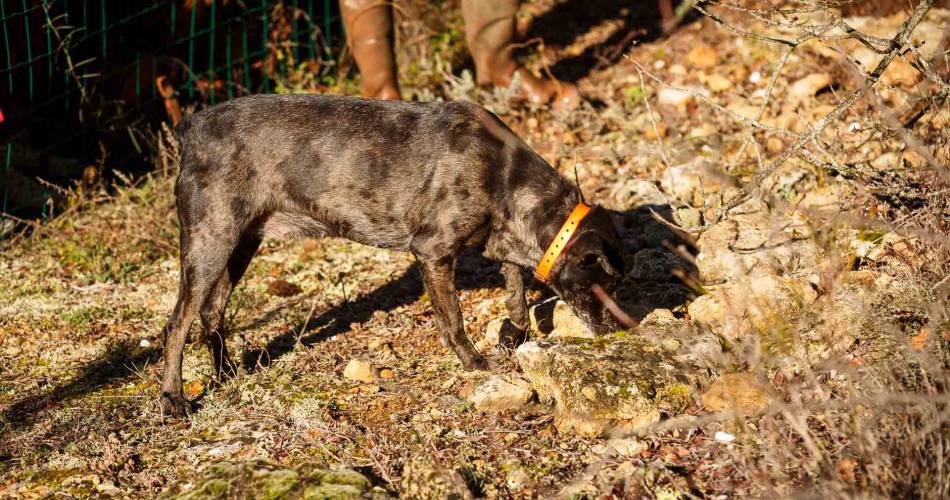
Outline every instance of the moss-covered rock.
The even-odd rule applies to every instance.
[[[696,383],[702,377],[699,369],[684,364],[676,359],[676,352],[637,334],[619,332],[613,335],[589,339],[546,340],[526,343],[518,349],[517,356],[524,373],[542,401],[555,403],[559,430],[584,435],[598,435],[609,426],[618,424],[631,429],[657,421],[661,413],[672,414],[681,413],[693,403]]]
[[[278,467],[259,460],[239,463],[220,463],[212,465],[204,470],[196,480],[191,481],[192,487],[186,487],[184,483],[177,484],[167,493],[166,497],[196,500],[227,497],[241,497],[274,500],[288,498],[324,499],[378,498],[386,495],[380,488],[372,489],[371,481],[365,476],[355,471],[347,469],[330,470],[305,466],[293,469]]]
[[[417,458],[408,461],[403,468],[400,490],[401,497],[425,500],[442,500],[446,499],[467,500],[473,497],[464,480],[458,471],[444,467],[427,458]]]

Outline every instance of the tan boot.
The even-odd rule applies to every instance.
[[[579,92],[573,84],[552,79],[539,79],[527,70],[518,66],[513,57],[518,0],[462,0],[462,13],[464,19],[467,43],[475,64],[477,82],[481,85],[492,85],[506,87],[511,84],[514,74],[518,73],[522,91],[529,100],[536,103],[552,103],[555,108],[574,108],[579,102]]]
[[[397,82],[394,48],[392,6],[387,0],[340,0],[340,7],[347,38],[347,43],[360,71],[361,77],[361,93],[365,98],[396,100],[401,98]]]

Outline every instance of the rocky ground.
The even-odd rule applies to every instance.
[[[861,64],[877,63],[850,40],[802,45],[782,63],[783,48],[728,30],[710,19],[694,20],[667,37],[638,44],[623,57],[627,41],[612,38],[636,18],[623,12],[567,42],[530,51],[529,63],[566,72],[586,68],[577,83],[590,101],[571,113],[536,109],[505,90],[476,90],[468,76],[434,64],[413,66],[405,91],[415,98],[470,98],[493,109],[562,173],[577,178],[588,199],[611,208],[628,250],[628,278],[618,300],[641,325],[595,338],[540,285],[532,288],[532,330],[529,341],[512,349],[498,343],[507,328],[498,266],[473,253],[463,256],[457,278],[466,330],[501,365],[496,373],[464,373],[453,354],[438,343],[432,312],[411,256],[334,239],[265,244],[230,303],[231,348],[243,358],[244,374],[220,387],[211,384],[209,356],[197,342],[186,349],[186,390],[201,406],[188,420],[163,423],[159,418],[160,330],[177,294],[177,231],[170,177],[158,174],[119,186],[107,202],[78,201],[72,212],[25,236],[7,241],[0,268],[0,497],[141,496],[308,498],[388,497],[722,497],[746,495],[950,494],[948,406],[947,193],[932,172],[948,165],[948,105],[922,108],[910,128],[925,144],[914,149],[897,133],[877,127],[885,108],[900,116],[913,112],[931,86],[910,63],[896,64],[884,74],[883,105],[859,101],[815,141],[816,162],[796,154],[764,179],[755,195],[723,215],[720,208],[795,142],[792,133],[809,132],[855,85],[839,50],[849,50]],[[881,19],[855,18],[848,22],[884,38],[892,35],[907,13]],[[919,40],[938,40],[950,13],[934,9],[916,32]],[[552,2],[532,2],[525,23],[566,15]],[[444,38],[435,38],[435,60],[451,61],[451,21]],[[745,28],[778,36],[790,28],[746,19]]]

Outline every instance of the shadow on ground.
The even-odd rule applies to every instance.
[[[683,236],[657,221],[650,213],[651,209],[670,221],[670,210],[668,206],[649,205],[622,212],[612,212],[625,244],[629,280],[618,295],[618,301],[637,321],[656,308],[672,309],[692,299],[692,291],[676,276],[686,276],[694,280],[698,272],[690,260],[681,256],[684,251],[690,254],[696,252]],[[245,352],[243,363],[246,370],[251,371],[264,367],[294,349],[298,342],[297,331],[315,332],[299,338],[299,344],[309,347],[349,330],[349,324],[366,322],[377,311],[387,311],[416,302],[424,294],[419,270],[414,265],[394,279],[366,294],[324,311],[297,328],[288,329],[269,341],[264,348]],[[14,430],[27,425],[42,411],[134,376],[140,366],[160,360],[160,349],[154,347],[142,349],[133,340],[115,346],[101,358],[84,366],[81,374],[69,381],[43,393],[18,400],[3,411],[3,418]],[[503,287],[498,264],[487,260],[474,251],[467,251],[460,258],[457,275],[457,286],[459,290]],[[239,331],[258,328],[274,318],[280,310],[304,305],[305,299],[316,300],[320,298],[305,297],[298,300],[287,301],[248,324],[234,329]],[[542,287],[529,278],[526,271],[526,280],[535,290]]]
[[[547,46],[566,47],[579,37],[605,22],[614,22],[620,25],[608,38],[587,48],[580,54],[563,58],[549,68],[555,77],[562,80],[573,82],[585,77],[594,70],[617,62],[633,44],[651,41],[662,36],[661,15],[657,0],[643,0],[636,2],[620,0],[569,0],[561,3],[534,19],[527,40],[541,39]]]

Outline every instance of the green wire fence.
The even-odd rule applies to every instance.
[[[3,166],[3,194],[0,204],[2,213],[26,212],[39,206],[44,220],[50,194],[44,189],[32,197],[19,192],[13,176],[67,181],[78,176],[84,166],[101,160],[102,143],[108,145],[110,159],[117,160],[142,155],[132,127],[164,119],[164,99],[155,83],[160,76],[173,85],[182,107],[208,105],[238,96],[275,90],[274,76],[284,73],[287,61],[317,60],[320,64],[332,63],[333,48],[341,44],[342,30],[335,0],[0,0],[0,29],[4,46],[0,58],[0,150]]]

